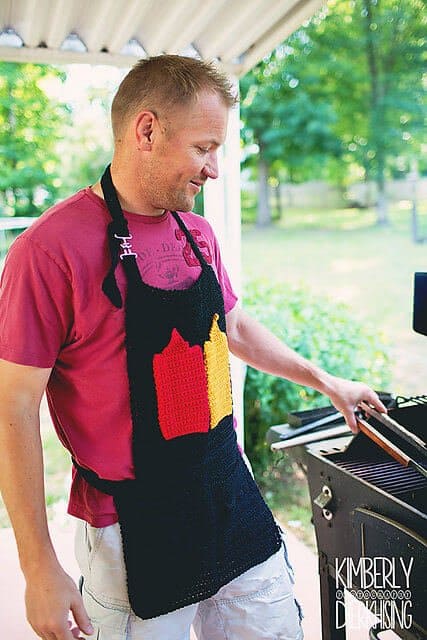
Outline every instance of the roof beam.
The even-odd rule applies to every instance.
[[[119,67],[131,67],[140,59],[136,56],[118,54],[112,54],[104,52],[84,52],[56,49],[50,49],[43,47],[14,47],[0,46],[0,59],[5,61],[38,63],[45,64],[57,64],[62,65],[74,63],[82,64],[105,65],[109,65]]]
[[[118,21],[123,13],[121,3],[114,0],[103,0],[102,5],[92,5],[88,2],[88,6],[85,12],[85,21],[76,26],[76,31],[86,45],[89,51],[97,52],[106,47]]]
[[[72,30],[73,26],[72,20],[73,6],[69,0],[57,0],[51,14],[47,31],[46,43],[49,48],[54,49],[58,49]]]
[[[234,0],[226,5],[226,10],[222,18],[222,25],[216,25],[215,31],[208,25],[197,41],[200,42],[202,54],[208,58],[216,57],[220,57],[220,52],[222,44],[230,37],[239,37],[242,22],[250,18],[251,13],[253,13],[253,4],[245,0]]]
[[[206,2],[198,6],[197,10],[193,15],[191,20],[187,19],[176,34],[173,40],[166,50],[166,53],[173,53],[182,51],[188,45],[195,42],[197,35],[203,31],[207,26],[210,23],[215,19],[215,15],[228,0],[218,0],[215,2]]]
[[[37,11],[37,0],[28,0],[25,5],[25,13],[22,17],[21,26],[18,34],[24,42],[28,42],[29,46],[38,46],[42,38],[41,33],[41,28],[43,24],[43,19],[40,21],[34,19],[34,14],[46,14],[46,6],[39,7]],[[14,7],[12,2],[11,17],[13,21]],[[19,13],[19,7],[16,7],[16,12]]]
[[[261,37],[269,27],[269,25],[277,23],[287,11],[283,0],[277,0],[274,2],[260,2],[257,5],[257,13],[250,15],[248,19],[239,28],[239,37],[228,38],[219,54],[223,60],[232,60],[239,56]],[[292,0],[293,5],[297,0]]]
[[[125,48],[130,39],[134,39],[141,44],[148,56],[165,52],[181,54],[192,43],[204,59],[216,59],[224,70],[235,76],[241,76],[287,37],[324,4],[325,0],[207,0],[202,3],[198,0],[93,0],[89,3],[85,0],[0,0],[0,30],[14,30],[24,43],[23,47],[14,47],[13,37],[5,36],[2,40],[6,46],[0,45],[0,59],[62,64],[73,63],[103,64],[124,67],[132,66],[143,54],[135,48]],[[75,33],[87,47],[88,51],[72,51],[72,42],[66,51],[59,48],[70,33]]]
[[[254,66],[290,35],[295,31],[318,10],[325,4],[325,0],[299,0],[285,16],[275,25],[268,30],[265,35],[261,37],[259,41],[252,46],[244,56],[240,72],[241,76]]]
[[[145,40],[147,51],[150,56],[162,54],[170,41],[176,52],[175,39],[175,33],[179,33],[182,23],[189,21],[189,16],[193,16],[198,11],[199,0],[183,0],[168,5],[168,10],[165,14],[163,7],[159,4],[156,11],[150,18],[150,24],[147,24]],[[184,47],[191,43],[187,42]]]
[[[125,15],[123,16],[121,21],[117,24],[110,41],[109,50],[111,54],[117,53],[134,37],[139,40],[141,45],[144,46],[144,42],[138,36],[139,27],[143,22],[147,14],[150,10],[155,0],[148,0],[141,6],[141,0],[134,0],[130,2]]]
[[[11,0],[5,0],[4,2],[0,2],[0,24],[4,25],[7,27],[12,27],[11,20]]]

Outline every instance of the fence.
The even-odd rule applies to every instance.
[[[37,218],[35,217],[0,217],[0,259],[2,261],[11,243],[15,238],[22,230],[30,226]]]

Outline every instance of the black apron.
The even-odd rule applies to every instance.
[[[171,212],[200,262],[201,274],[191,286],[184,290],[165,290],[150,286],[141,279],[127,226],[107,167],[101,181],[105,199],[112,218],[109,228],[112,265],[102,287],[116,307],[122,304],[114,276],[119,250],[127,278],[125,313],[127,361],[133,429],[132,449],[135,472],[135,480],[113,481],[100,479],[94,470],[85,469],[73,461],[81,475],[94,487],[113,496],[121,528],[130,604],[135,614],[146,620],[205,599],[215,594],[225,584],[278,551],[282,543],[279,530],[239,452],[233,422],[231,390],[223,295],[216,276],[178,214]]]

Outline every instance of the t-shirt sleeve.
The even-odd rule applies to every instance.
[[[225,266],[222,261],[219,243],[211,226],[207,222],[210,235],[212,239],[214,268],[217,274],[218,280],[221,287],[224,299],[224,303],[225,313],[227,313],[233,309],[238,299],[238,298],[233,288]]]
[[[6,259],[0,282],[0,358],[20,364],[48,368],[53,366],[63,345],[69,340],[72,323],[71,286],[63,267],[39,245],[24,236],[20,236],[13,244]]]

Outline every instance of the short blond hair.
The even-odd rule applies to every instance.
[[[196,100],[198,95],[204,91],[215,93],[221,98],[227,108],[231,108],[237,103],[237,97],[230,79],[212,63],[189,57],[174,55],[161,55],[139,60],[122,81],[112,102],[111,114],[113,133],[115,140],[119,137],[125,124],[140,111],[144,109],[152,111],[156,114],[167,112],[170,107],[186,105]]]

